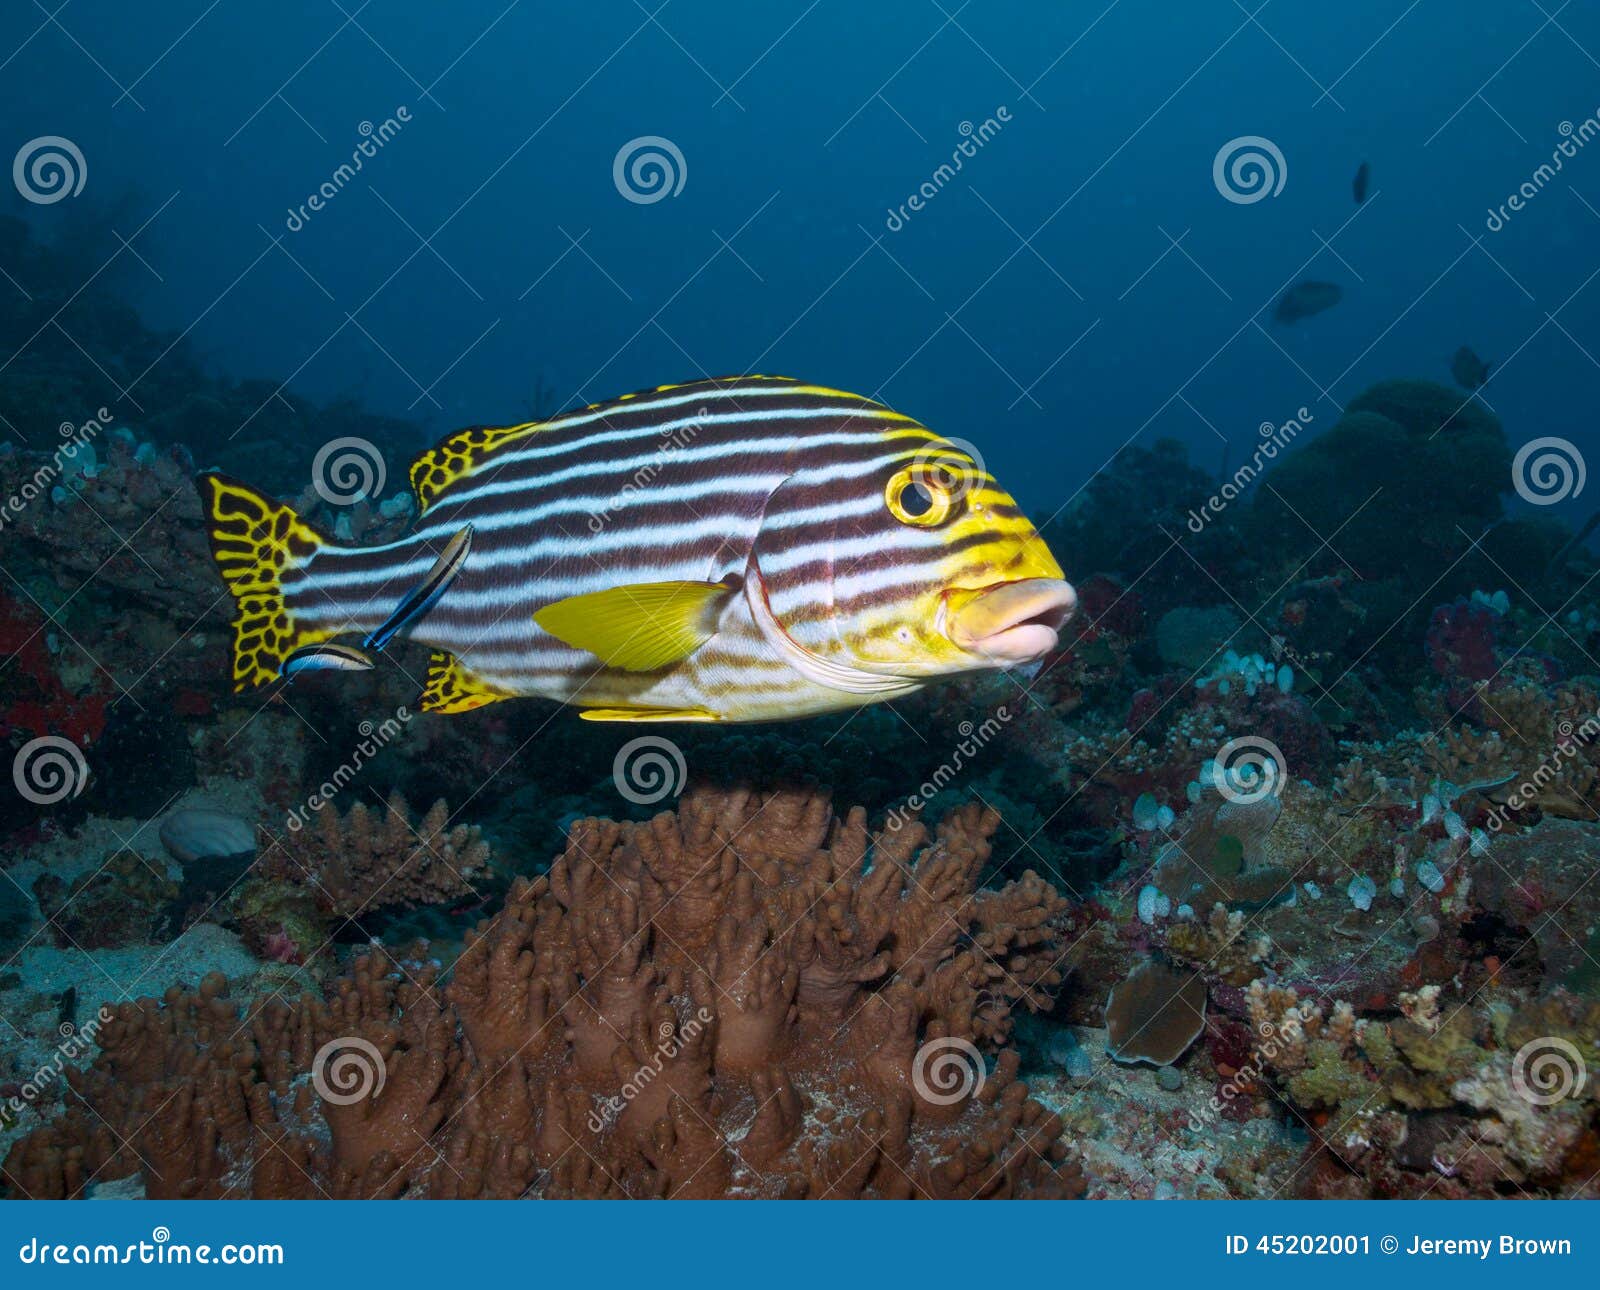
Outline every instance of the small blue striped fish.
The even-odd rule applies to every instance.
[[[422,709],[456,713],[515,696],[541,696],[576,705],[587,719],[764,721],[845,708],[903,695],[936,678],[1029,662],[1051,650],[1076,601],[1053,556],[1014,502],[969,455],[912,420],[868,399],[784,378],[751,376],[660,387],[533,424],[462,430],[417,460],[410,471],[420,515],[412,535],[381,547],[340,546],[309,527],[289,507],[220,474],[200,478],[213,552],[235,602],[234,688],[277,681],[289,656],[338,637],[391,631],[397,606],[427,600],[428,609],[399,632],[434,649]],[[470,548],[443,592],[420,593],[448,548],[462,552]]]

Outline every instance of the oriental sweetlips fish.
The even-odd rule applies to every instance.
[[[621,721],[758,721],[796,717],[894,698],[942,677],[1029,663],[1052,651],[1077,599],[1039,533],[971,453],[873,400],[785,378],[747,376],[660,387],[530,424],[462,430],[419,458],[409,472],[420,514],[412,535],[368,549],[331,542],[283,504],[218,473],[200,476],[213,554],[236,603],[233,672],[236,690],[319,669],[362,670],[393,635],[433,648],[422,710],[459,713],[514,696],[541,696],[579,706],[585,719]],[[335,642],[359,634],[362,647]]]

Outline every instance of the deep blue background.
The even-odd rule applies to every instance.
[[[1448,378],[1447,358],[1461,342],[1505,363],[1485,391],[1513,441],[1562,434],[1600,461],[1594,414],[1600,362],[1600,141],[1496,235],[1484,218],[1551,153],[1560,127],[1600,110],[1600,6],[1547,0],[1342,0],[1338,5],[1228,0],[889,0],[800,3],[412,0],[153,0],[0,5],[0,152],[45,133],[71,137],[89,160],[88,197],[136,192],[123,235],[159,213],[136,241],[140,307],[232,374],[270,376],[318,398],[348,392],[434,428],[524,416],[542,382],[544,410],[695,375],[770,370],[876,394],[946,433],[976,440],[999,477],[1039,513],[1059,506],[1124,442],[1175,434],[1210,468],[1230,437],[1240,460],[1260,424],[1309,405],[1321,429],[1363,385],[1390,374]],[[1288,161],[1283,194],[1249,206],[1226,203],[1212,185],[1212,159],[1223,142],[1246,133],[1272,138]],[[612,182],[613,155],[640,134],[670,137],[688,163],[682,194],[647,206],[622,200]],[[361,121],[381,122],[403,104],[414,119],[329,207],[292,235],[284,220],[352,151]],[[1005,105],[1013,120],[904,231],[888,233],[884,219],[951,154],[962,121],[980,122]],[[1283,284],[1306,275],[1343,284],[1343,304],[1290,330],[1272,327],[1269,308]],[[1349,181],[1362,158],[1372,163],[1372,196],[1357,216]],[[65,210],[9,201],[44,229]]]

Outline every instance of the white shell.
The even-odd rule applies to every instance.
[[[203,859],[241,855],[256,850],[256,839],[252,827],[237,816],[209,809],[188,809],[175,812],[164,820],[159,830],[161,841],[173,858],[184,864]]]

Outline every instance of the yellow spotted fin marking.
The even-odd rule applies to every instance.
[[[232,671],[235,692],[278,680],[285,660],[295,652],[333,637],[334,631],[300,628],[285,601],[282,585],[285,572],[303,567],[328,541],[301,520],[292,508],[224,475],[202,474],[199,484],[211,548],[220,573],[235,602]]]
[[[635,708],[619,707],[599,707],[579,710],[579,715],[582,720],[601,722],[713,722],[724,719],[719,715],[703,708],[678,709],[639,707]]]
[[[465,667],[450,653],[439,651],[432,655],[420,705],[422,711],[449,714],[463,713],[515,696],[488,684]]]
[[[628,585],[562,599],[534,613],[535,623],[570,646],[590,652],[609,665],[629,671],[653,671],[689,657],[716,632],[718,613],[733,590],[723,582],[668,581]]]
[[[490,452],[509,442],[540,431],[542,423],[531,422],[508,427],[474,427],[457,432],[435,447],[421,454],[410,467],[409,476],[420,514],[447,488],[476,469]]]

